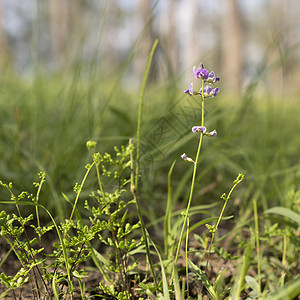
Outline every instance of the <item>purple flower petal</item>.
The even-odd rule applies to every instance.
[[[193,71],[194,76],[196,79],[200,79],[205,81],[209,83],[214,83],[221,80],[220,79],[216,77],[214,71],[208,72],[207,68],[206,70],[201,62],[199,68],[197,68],[194,66],[192,71]]]
[[[212,83],[213,83],[217,80],[216,79],[214,72],[212,72],[214,71],[210,72],[208,77],[207,82]]]
[[[191,95],[193,95],[193,84],[192,82],[189,86],[189,89],[184,90],[184,93]]]
[[[209,86],[206,86],[204,89],[203,94],[204,98],[213,97],[217,96],[218,91],[219,93],[219,88],[213,88]],[[199,95],[202,96],[202,87],[199,92]]]
[[[221,79],[216,77],[214,72],[212,70],[209,74],[208,79],[206,81],[209,83],[214,83],[218,81],[221,81],[219,80]]]
[[[209,74],[208,70],[200,68],[194,71],[194,76],[196,79],[200,79],[205,80],[207,79]]]
[[[213,88],[213,92],[211,96],[212,98],[218,95],[216,94],[219,92],[219,88],[215,88],[214,90]]]
[[[181,156],[181,158],[185,161],[187,161],[187,157],[186,153],[183,153]]]
[[[201,79],[207,79],[209,74],[208,70],[204,69],[201,69],[200,74],[201,75]]]
[[[192,132],[197,133],[198,132],[202,132],[204,134],[206,131],[206,127],[202,126],[196,126],[192,127]]]
[[[188,157],[187,156],[184,152],[181,156],[181,157],[184,161],[193,162],[194,164],[194,160],[192,158]]]
[[[217,131],[216,130],[212,130],[214,131],[209,132],[209,136],[211,137],[215,137],[217,135]]]

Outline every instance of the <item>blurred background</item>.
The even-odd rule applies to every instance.
[[[297,0],[276,1],[256,0],[228,0],[224,1],[182,0],[112,0],[108,1],[90,0],[86,1],[52,0],[39,1],[33,0],[0,0],[0,25],[1,61],[2,67],[10,68],[24,77],[32,76],[37,66],[49,75],[71,68],[78,63],[104,70],[110,75],[115,74],[131,53],[135,56],[132,63],[126,72],[124,83],[137,88],[144,70],[148,52],[155,38],[160,39],[160,48],[155,71],[159,74],[158,83],[162,77],[166,80],[171,74],[177,77],[204,59],[206,63],[222,74],[222,79],[227,89],[238,91],[243,88],[260,72],[277,71],[272,73],[272,89],[289,91],[299,80],[298,70],[299,66],[299,19],[300,6]]]
[[[65,205],[61,192],[73,197],[72,188],[84,175],[84,166],[90,159],[84,144],[89,139],[97,140],[99,152],[111,151],[114,145],[126,144],[131,136],[135,138],[139,91],[148,55],[154,41],[157,37],[160,43],[154,58],[146,92],[143,123],[142,158],[144,177],[143,194],[145,206],[150,202],[153,216],[165,205],[167,186],[167,173],[173,161],[178,159],[174,170],[175,200],[179,202],[186,201],[192,169],[180,160],[180,155],[185,152],[192,157],[197,143],[189,128],[200,121],[201,114],[198,101],[182,93],[193,80],[192,67],[202,62],[209,71],[213,70],[221,78],[219,95],[206,105],[206,124],[209,129],[218,129],[218,140],[206,140],[197,181],[201,187],[195,196],[195,203],[213,202],[226,190],[239,172],[244,172],[248,181],[240,191],[235,203],[237,209],[253,197],[259,197],[265,209],[272,203],[284,204],[285,195],[299,186],[299,117],[300,109],[298,101],[299,83],[300,3],[296,0],[222,0],[211,1],[199,0],[74,0],[0,0],[0,180],[6,182],[13,181],[16,194],[25,189],[33,191],[32,181],[36,180],[38,171],[46,172],[47,183],[41,201],[63,218]],[[8,199],[9,195],[1,189],[0,199]]]

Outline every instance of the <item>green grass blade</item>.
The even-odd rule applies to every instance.
[[[43,206],[39,204],[37,205],[41,207],[41,208],[45,210],[51,219],[55,227],[61,244],[63,252],[64,259],[66,270],[68,277],[68,281],[70,290],[73,291],[73,286],[71,278],[69,262],[67,251],[64,241],[64,240],[54,219],[49,211]]]
[[[102,265],[110,266],[109,265],[109,261],[104,258],[106,257],[103,257],[89,242],[88,244],[89,246],[92,254],[92,258],[95,264],[103,276],[106,282],[111,284],[112,283],[110,279]]]
[[[67,195],[66,195],[62,192],[63,197],[71,206],[73,209],[73,204],[70,200]]]
[[[225,287],[225,279],[226,274],[224,273],[228,270],[226,269],[224,269],[217,277],[213,284],[213,287],[217,295],[218,299],[223,299],[222,294],[224,293]]]
[[[189,259],[188,258],[188,262],[191,267],[193,270],[200,278],[203,284],[208,291],[212,298],[212,299],[217,300],[218,300],[218,296],[214,288],[211,284],[209,280],[203,271]]]
[[[271,294],[264,299],[266,300],[280,300],[284,299],[289,300],[295,299],[296,297],[300,295],[300,277],[297,278],[287,283],[282,287],[278,289]]]
[[[163,284],[163,299],[166,300],[170,300],[168,285],[168,284],[164,267],[162,259],[160,254],[157,248],[153,242],[154,241],[151,241],[154,248],[156,252],[160,262],[161,268],[161,273]]]
[[[52,279],[52,289],[55,300],[59,300],[59,293],[56,282],[56,271]]]
[[[157,47],[159,42],[155,40],[150,53],[148,59],[144,75],[140,93],[139,110],[138,116],[137,131],[137,138],[136,159],[136,163],[135,184],[131,188],[136,204],[138,214],[144,239],[145,246],[147,259],[150,266],[151,272],[156,286],[157,288],[157,280],[155,275],[150,253],[149,245],[148,240],[148,236],[144,222],[142,216],[141,207],[139,203],[138,192],[139,171],[140,153],[140,147],[141,131],[142,113],[143,101],[145,90],[146,83],[148,76],[152,60]]]
[[[244,282],[246,274],[248,270],[250,264],[252,249],[251,243],[250,241],[247,245],[246,249],[245,249],[242,261],[242,264],[239,270],[239,272],[237,276],[237,278],[233,286],[233,287],[230,299],[233,300],[239,300],[240,298],[240,294],[243,289]]]
[[[296,222],[300,225],[300,215],[289,209],[284,207],[274,207],[269,209],[268,209],[263,212],[266,214],[271,214],[269,213],[279,214],[288,218]]]
[[[143,105],[143,101],[144,97],[146,84],[150,68],[153,58],[155,52],[159,42],[156,38],[149,55],[146,67],[144,74],[141,88],[140,92],[139,101],[138,124],[137,122],[137,138],[136,159],[136,172],[135,187],[137,191],[138,189],[139,171],[140,151],[141,130],[142,114]]]
[[[174,267],[174,282],[175,298],[176,300],[180,300],[182,299],[181,295],[180,286],[179,282],[178,275],[177,267],[175,265]]]
[[[177,161],[174,161],[169,171],[168,176],[168,192],[167,205],[165,214],[164,227],[164,233],[165,253],[165,257],[169,258],[168,257],[170,246],[171,246],[169,241],[170,237],[171,225],[171,218],[172,198],[172,194],[171,179],[171,175],[176,162]]]

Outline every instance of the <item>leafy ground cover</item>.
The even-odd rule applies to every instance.
[[[297,299],[300,292],[299,257],[300,192],[299,187],[299,137],[294,130],[299,127],[299,108],[292,99],[277,99],[273,95],[259,94],[258,82],[253,82],[239,99],[232,99],[220,91],[213,99],[203,92],[195,95],[190,86],[186,96],[180,91],[170,93],[168,88],[149,87],[149,92],[144,94],[147,75],[151,61],[151,54],[139,97],[125,92],[118,85],[94,80],[94,74],[90,74],[91,80],[82,79],[78,70],[73,77],[48,78],[38,77],[30,83],[14,78],[2,78],[0,131],[1,227],[1,298],[64,299],[189,299],[275,299]],[[204,85],[207,81],[205,71],[200,71],[197,78]],[[217,128],[217,136],[212,137],[213,128]]]

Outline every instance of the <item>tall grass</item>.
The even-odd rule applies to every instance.
[[[39,78],[38,82],[12,77],[1,77],[0,112],[0,153],[1,159],[0,176],[3,180],[14,181],[15,187],[21,190],[32,182],[32,175],[41,170],[46,172],[49,185],[43,196],[44,205],[48,202],[49,210],[56,210],[57,214],[63,215],[64,202],[59,191],[71,191],[72,183],[80,178],[81,174],[80,166],[87,161],[88,157],[85,150],[85,142],[91,138],[98,141],[101,149],[107,151],[116,144],[120,144],[135,133],[137,109],[137,95],[125,93],[120,84],[112,96],[111,89],[114,85],[112,79],[105,82],[83,80],[75,71],[75,75],[66,74],[58,77]],[[300,125],[299,115],[300,107],[294,104],[288,99],[277,99],[271,95],[257,98],[254,91],[245,91],[245,95],[239,99],[228,99],[221,96],[212,101],[218,101],[218,105],[207,105],[208,120],[219,127],[218,139],[208,147],[203,146],[202,168],[197,175],[196,182],[202,182],[203,190],[196,193],[194,202],[205,203],[212,201],[229,183],[227,179],[235,176],[237,168],[244,172],[249,183],[239,193],[259,196],[259,205],[266,209],[272,205],[284,205],[284,197],[290,187],[296,183],[299,177],[299,157],[298,152],[300,139],[295,131]],[[141,133],[141,172],[147,173],[148,180],[143,186],[144,204],[151,201],[153,209],[153,217],[157,217],[157,208],[163,208],[162,200],[167,190],[167,173],[170,166],[180,153],[196,147],[188,128],[195,123],[193,115],[187,113],[182,117],[178,112],[188,105],[179,89],[169,99],[165,90],[149,87],[145,96],[144,113],[145,125]],[[187,199],[187,184],[190,171],[186,171],[182,164],[178,163],[173,173],[173,181],[177,187],[174,192],[176,201],[184,203]],[[206,189],[213,181],[216,187]],[[157,107],[161,108],[157,114]]]

